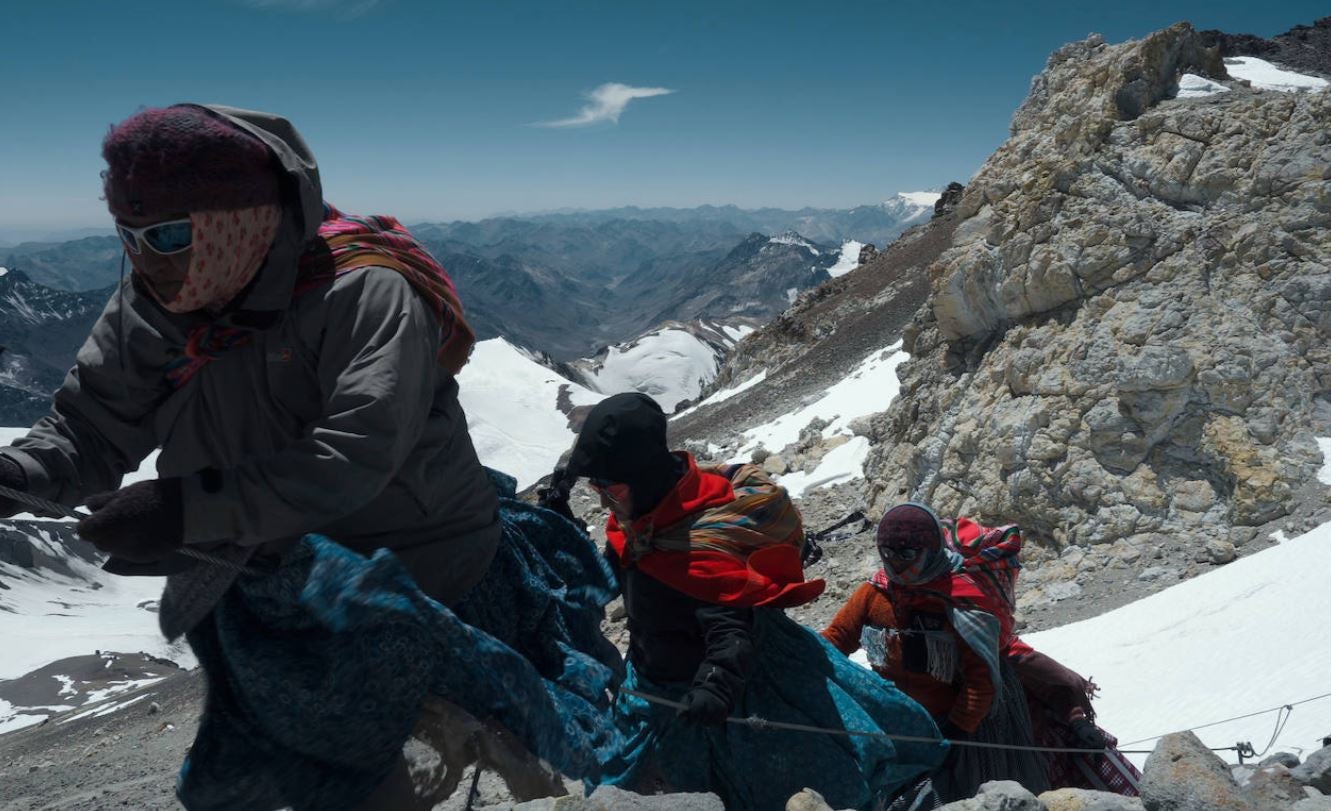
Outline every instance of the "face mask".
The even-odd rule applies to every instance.
[[[264,205],[244,209],[192,212],[190,218],[193,235],[188,270],[181,289],[171,300],[160,303],[170,312],[185,313],[205,309],[219,309],[232,301],[253,279],[261,267],[276,237],[282,211],[278,205]]]

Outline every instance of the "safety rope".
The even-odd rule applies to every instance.
[[[1296,706],[1324,699],[1331,698],[1331,693],[1325,693],[1320,695],[1258,711],[1228,718],[1159,735],[1151,736],[1129,742],[1125,746],[1131,746],[1149,741],[1156,740],[1170,734],[1175,734],[1179,732],[1194,731],[1208,728],[1240,720],[1256,717],[1283,710],[1291,711]],[[1283,724],[1280,724],[1279,728],[1283,730]]]
[[[768,720],[754,716],[749,718],[730,717],[725,720],[729,723],[747,726],[760,730],[776,729],[854,737],[868,737],[906,742],[938,744],[944,742],[965,747],[1022,751],[1103,755],[1106,750],[1100,749],[1042,747],[947,739],[935,737],[905,735],[889,733],[829,728]],[[658,705],[679,709],[684,707],[683,703],[639,691],[624,689],[620,693],[633,696]],[[1127,753],[1150,754],[1146,751]]]
[[[79,520],[89,517],[90,513],[82,513],[65,505],[5,486],[0,485],[0,496],[35,508],[43,512]],[[263,575],[261,571],[237,562],[204,551],[186,547],[182,547],[175,550],[178,554],[212,565],[250,575]]]
[[[868,737],[918,743],[941,743],[945,741],[954,746],[1017,751],[1103,755],[1107,750],[1101,749],[1046,747],[959,740],[868,731],[840,729],[773,721],[757,717],[728,717],[727,722],[760,730],[777,729],[853,737]],[[1267,754],[1283,731],[1295,706],[1331,697],[1331,692],[1254,713],[1205,724],[1178,732],[1191,731],[1279,711],[1275,729],[1267,746],[1261,753],[1253,753],[1251,745],[1242,743],[1229,747],[1214,747],[1211,751],[1236,751],[1260,758]],[[684,707],[683,703],[639,691],[624,689],[620,693],[639,698],[653,704],[679,709]],[[1123,748],[1115,750],[1124,754],[1151,754],[1153,750],[1136,750]],[[1123,744],[1129,746],[1177,733],[1166,733]]]

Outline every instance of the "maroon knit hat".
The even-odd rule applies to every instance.
[[[105,198],[113,216],[167,216],[180,212],[245,208],[280,202],[279,177],[273,154],[261,140],[213,114],[194,105],[177,105],[173,107],[146,109],[112,127],[104,142],[102,153],[109,167],[103,173]]]

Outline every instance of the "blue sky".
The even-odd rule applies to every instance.
[[[664,2],[332,0],[50,1],[10,5],[4,13],[5,44],[0,56],[4,134],[0,141],[0,229],[95,226],[107,223],[99,197],[100,141],[110,124],[143,107],[182,101],[218,102],[279,112],[295,121],[319,157],[328,198],[346,210],[396,214],[408,220],[474,218],[502,212],[637,205],[849,206],[967,178],[1005,137],[1009,118],[1052,49],[1095,30],[1118,42],[1185,18],[1200,27],[1271,36],[1326,13],[1325,0],[1150,2],[800,2]],[[532,125],[579,117],[590,91],[609,83],[674,91],[631,100],[617,121],[558,127]],[[615,92],[602,107],[614,112]]]

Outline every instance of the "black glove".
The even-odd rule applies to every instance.
[[[4,454],[0,454],[0,484],[11,489],[26,492],[28,483],[26,473],[18,463]],[[0,518],[7,518],[22,512],[29,512],[31,508],[11,499],[0,497]]]
[[[177,477],[140,482],[110,493],[99,494],[88,499],[87,506],[94,513],[77,524],[78,534],[102,551],[132,563],[152,563],[170,558],[183,542],[183,510],[181,481]]]
[[[539,488],[537,492],[539,506],[552,511],[568,519],[581,528],[583,532],[587,531],[586,523],[573,514],[569,504],[569,498],[571,489],[577,477],[569,476],[565,467],[557,467],[553,472],[549,486],[545,488]]]
[[[726,701],[707,687],[695,687],[685,694],[681,701],[684,706],[677,711],[677,716],[690,723],[696,724],[717,725],[725,723],[731,709]]]
[[[1107,747],[1108,743],[1103,733],[1088,718],[1079,718],[1070,724],[1076,743],[1076,748],[1103,750],[1100,754],[1092,756],[1098,759],[1104,757],[1103,751]]]

